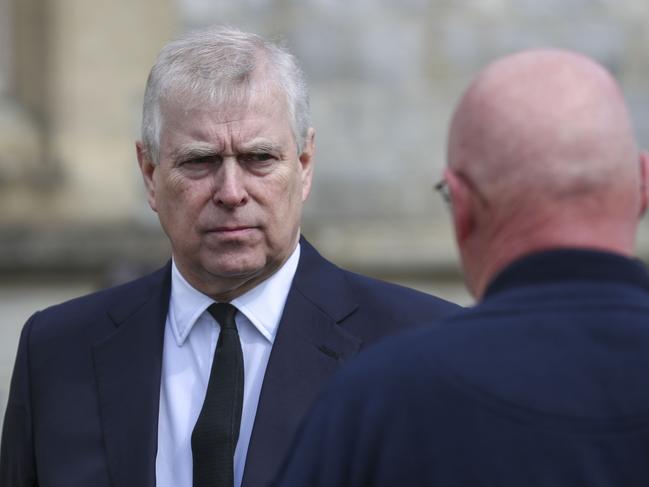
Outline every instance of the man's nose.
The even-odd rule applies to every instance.
[[[215,185],[213,199],[216,205],[232,208],[244,205],[248,201],[248,196],[245,187],[245,174],[235,157],[225,157],[215,176]]]

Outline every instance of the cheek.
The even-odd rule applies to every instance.
[[[165,216],[169,223],[177,227],[190,227],[196,220],[198,214],[204,205],[206,200],[209,200],[209,183],[201,181],[190,181],[177,175],[170,175],[165,184],[163,191],[158,192],[157,197],[159,207],[164,209]]]
[[[167,190],[170,196],[177,195],[179,196],[187,192],[191,186],[188,180],[180,175],[176,172],[172,172],[168,175],[167,182]]]
[[[300,213],[299,210],[303,201],[302,196],[302,185],[301,180],[298,175],[292,174],[283,178],[280,187],[282,188],[279,192],[279,204],[283,209],[283,213],[285,213],[287,218],[292,218],[295,213]],[[288,219],[285,224],[289,224]]]
[[[262,210],[268,217],[266,231],[276,237],[292,232],[296,224],[295,220],[299,218],[301,214],[302,196],[302,186],[298,177],[291,173],[287,173],[281,174],[276,174],[272,179],[267,179],[257,187],[255,200]]]
[[[295,175],[287,182],[282,196],[284,204],[284,209],[285,217],[282,223],[287,232],[293,233],[300,224],[300,220],[302,212],[303,200],[303,186],[302,181],[299,175]]]
[[[285,175],[284,179],[285,191],[290,197],[291,203],[298,199],[300,203],[303,199],[304,183],[302,172],[299,168],[295,168],[289,174]]]

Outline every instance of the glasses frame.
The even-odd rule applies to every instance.
[[[451,198],[450,191],[447,180],[443,178],[433,186],[434,190],[438,192],[446,204],[451,204]]]
[[[457,170],[452,171],[458,179],[462,181],[465,186],[476,196],[483,206],[490,207],[490,204],[488,200],[482,192],[464,172]],[[446,203],[450,205],[452,204],[452,199],[447,179],[443,178],[434,185],[434,190],[438,192]]]

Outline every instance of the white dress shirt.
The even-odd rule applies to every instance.
[[[172,262],[171,296],[164,337],[158,432],[158,448],[156,460],[156,479],[158,487],[192,487],[192,467],[191,435],[204,401],[214,353],[220,330],[218,325],[206,309],[215,301],[195,289],[183,277]],[[295,250],[282,267],[269,278],[231,302],[239,310],[235,318],[241,343],[244,365],[244,396],[240,432],[234,458],[234,486],[240,487],[263,379],[274,339],[299,259],[300,249],[299,243]]]

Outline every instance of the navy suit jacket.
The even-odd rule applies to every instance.
[[[170,264],[164,268],[136,281],[64,303],[33,315],[24,327],[19,345],[4,425],[0,463],[0,485],[10,487],[36,486],[47,487],[154,487],[163,338],[170,292]],[[422,293],[370,279],[338,268],[323,258],[302,238],[301,256],[266,370],[245,467],[243,486],[262,487],[269,483],[285,455],[302,416],[322,384],[344,361],[358,352],[364,344],[390,334],[411,323],[424,322],[455,310],[456,306]]]
[[[581,250],[562,250],[532,255],[513,264],[495,279],[481,303],[428,327],[414,330],[369,349],[347,365],[325,389],[298,434],[291,459],[284,466],[276,484],[282,487],[461,486],[540,486],[555,487],[602,486],[649,486],[649,276],[641,263],[613,254]]]

